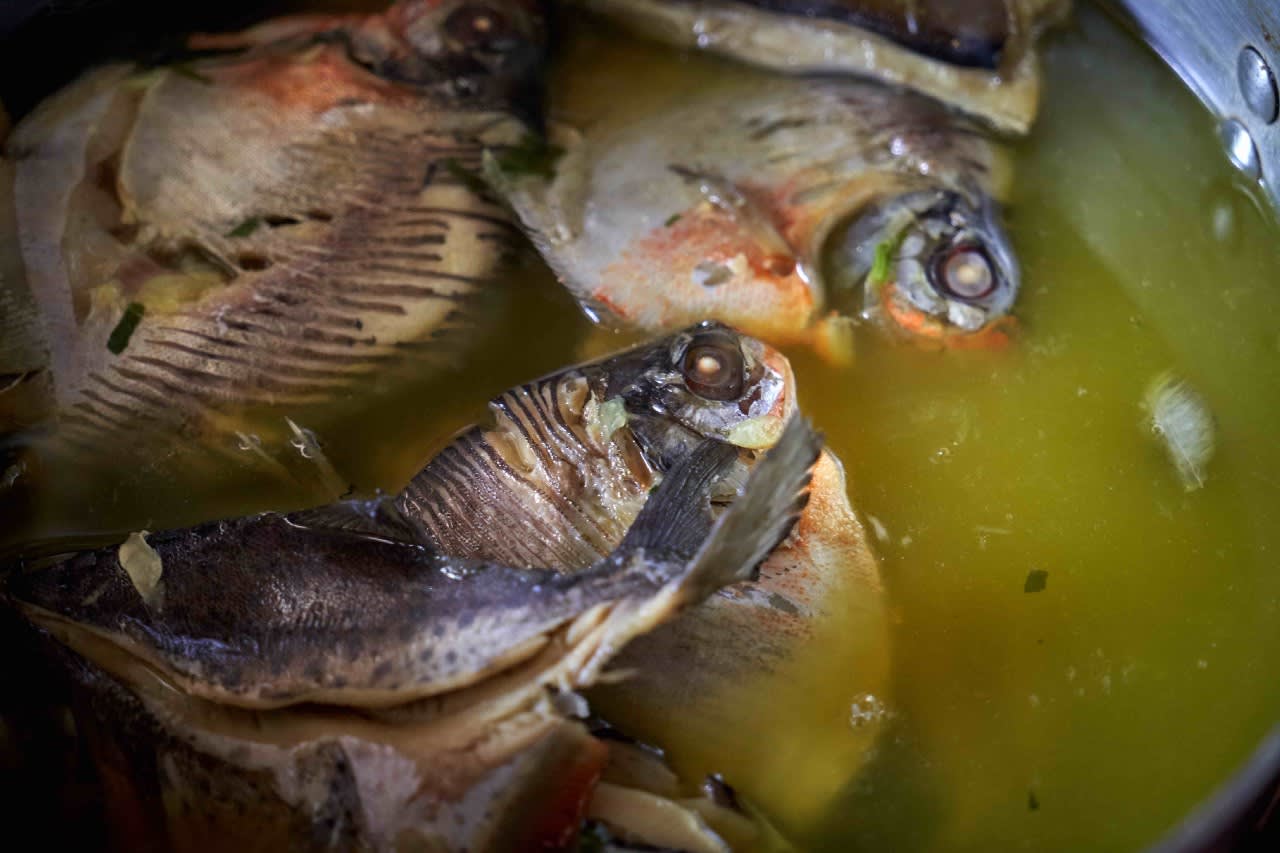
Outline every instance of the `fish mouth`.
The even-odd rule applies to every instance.
[[[882,200],[854,218],[832,242],[827,269],[835,288],[846,296],[861,294],[862,306],[857,315],[908,337],[969,348],[1004,344],[1014,322],[1009,315],[1019,290],[1020,272],[994,200],[980,194],[971,197],[949,190],[924,190]]]
[[[897,332],[922,345],[934,344],[948,349],[977,349],[996,350],[1008,347],[1018,326],[1017,319],[1007,315],[989,319],[980,327],[970,330],[949,322],[936,314],[918,307],[902,293],[895,283],[890,282],[881,287],[879,311],[892,324]]]
[[[776,443],[785,426],[797,409],[794,372],[786,356],[776,349],[766,344],[761,344],[762,350],[758,357],[763,373],[756,386],[759,391],[758,400],[745,399],[740,407],[748,417],[729,428],[724,436],[728,442],[744,449],[755,451],[768,449]],[[753,390],[752,398],[758,397]]]

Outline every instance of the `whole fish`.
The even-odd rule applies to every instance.
[[[545,35],[536,3],[511,0],[479,3],[402,0],[380,15],[308,16],[272,21],[242,33],[192,39],[192,59],[145,71],[121,63],[93,70],[44,102],[11,132],[0,172],[13,171],[0,225],[14,216],[0,275],[18,260],[25,271],[21,304],[36,309],[4,316],[5,333],[43,342],[42,364],[1,351],[0,374],[35,377],[53,395],[61,438],[92,451],[126,435],[132,447],[180,443],[194,437],[232,436],[249,412],[303,409],[349,405],[372,380],[421,373],[448,363],[481,314],[481,296],[518,237],[501,204],[455,169],[478,165],[482,147],[517,144],[533,127]]]
[[[107,766],[111,813],[136,846],[147,839],[180,849],[226,849],[231,842],[253,849],[392,849],[501,850],[564,845],[577,829],[606,756],[579,725],[567,721],[564,698],[593,682],[609,659],[628,642],[725,585],[748,577],[791,528],[805,502],[810,470],[821,444],[810,428],[795,418],[725,510],[713,516],[712,496],[734,469],[738,451],[722,442],[704,439],[674,464],[616,550],[576,575],[461,559],[363,534],[305,527],[289,516],[267,514],[156,535],[18,573],[8,591],[28,618],[63,644],[93,715],[82,722]]]
[[[1034,44],[1043,31],[1067,18],[1070,0],[573,0],[577,4],[616,19],[645,34],[677,46],[710,50],[758,65],[794,73],[848,74],[869,77],[916,90],[980,117],[1002,131],[1026,133],[1038,108],[1040,81]]]
[[[795,381],[786,358],[769,346],[720,324],[705,322],[632,350],[516,387],[490,403],[491,422],[466,430],[431,459],[400,494],[369,503],[349,502],[294,514],[297,523],[359,531],[393,540],[416,542],[454,556],[572,572],[582,571],[615,549],[669,467],[705,437],[722,439],[741,448],[743,474],[774,441],[796,406]],[[850,504],[844,470],[834,455],[825,451],[815,465],[808,503],[792,534],[763,564],[756,579],[727,588],[678,619],[633,642],[616,662],[630,676],[607,688],[610,710],[626,709],[625,726],[661,743],[651,720],[668,718],[679,708],[680,729],[704,744],[717,744],[731,782],[795,826],[820,813],[866,757],[880,727],[876,721],[834,743],[806,743],[800,750],[821,750],[827,766],[843,768],[845,775],[817,774],[809,780],[745,781],[759,691],[805,693],[806,687],[794,670],[797,657],[828,632],[840,629],[849,695],[883,694],[888,679],[887,622],[879,566],[862,523]]]
[[[971,123],[923,97],[867,83],[738,74],[669,100],[662,107],[629,110],[624,103],[591,124],[582,135],[564,134],[565,151],[552,178],[507,174],[490,159],[486,173],[511,201],[541,252],[590,314],[604,321],[653,333],[711,316],[776,345],[808,343],[833,362],[851,358],[850,317],[864,315],[927,345],[997,347],[1007,339],[1008,314],[1019,287],[1018,265],[1000,222],[999,200],[1007,190],[1010,170],[1005,152]]]

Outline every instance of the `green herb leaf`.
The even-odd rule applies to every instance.
[[[1047,587],[1047,570],[1034,569],[1029,572],[1024,584],[1024,593],[1034,593],[1042,591]]]
[[[144,315],[145,309],[142,303],[133,302],[126,307],[121,318],[110,334],[107,343],[108,350],[113,354],[117,355],[124,351],[130,339]]]
[[[1029,811],[1037,811],[1041,804],[1033,790],[1028,792],[1028,807]]]
[[[240,223],[228,232],[226,236],[233,238],[241,238],[249,236],[256,231],[261,224],[261,220],[257,217],[249,217]]]
[[[666,219],[664,223],[664,227],[669,227],[673,225],[681,219],[681,214],[677,213],[674,213]]]
[[[463,166],[454,158],[446,158],[442,163],[443,168],[453,177],[469,190],[477,194],[488,192],[489,187],[479,174]]]
[[[209,85],[213,85],[214,80],[206,75],[197,70],[188,63],[176,63],[167,67],[172,71],[179,76]]]
[[[873,263],[867,278],[868,284],[874,287],[881,285],[887,280],[889,275],[893,242],[886,239],[875,246],[875,253]]]
[[[495,158],[496,166],[507,176],[533,175],[549,179],[554,178],[556,161],[564,154],[564,149],[549,143],[541,136],[534,134],[527,134],[518,143],[501,151]]]
[[[607,849],[609,843],[613,840],[611,835],[603,825],[596,821],[588,820],[581,829],[577,840],[576,853],[598,853]]]

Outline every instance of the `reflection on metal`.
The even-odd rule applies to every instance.
[[[1276,773],[1280,763],[1280,725],[1276,725],[1246,764],[1225,784],[1147,853],[1200,853],[1204,851],[1253,850],[1274,849],[1264,846],[1274,829],[1262,830],[1263,825],[1274,819],[1272,809],[1276,808]]]
[[[1245,127],[1237,119],[1228,119],[1220,125],[1219,134],[1231,163],[1246,177],[1255,180],[1260,177],[1261,167],[1257,148]]]
[[[1276,209],[1280,212],[1280,122],[1275,121],[1280,108],[1275,69],[1280,69],[1280,1],[1264,0],[1100,0],[1151,45],[1218,118],[1221,138],[1231,161],[1248,179],[1259,181]],[[1188,853],[1210,850],[1261,849],[1280,832],[1276,827],[1280,798],[1280,727],[1278,723],[1246,765],[1148,853]]]
[[[1242,95],[1253,114],[1268,124],[1276,120],[1280,107],[1280,97],[1274,72],[1258,50],[1250,45],[1241,51],[1237,65],[1237,76]]]
[[[1280,210],[1280,122],[1275,121],[1280,104],[1277,99],[1276,69],[1280,69],[1280,2],[1264,0],[1102,0],[1105,5],[1124,19],[1154,48],[1219,119],[1223,141],[1231,161],[1251,180],[1259,180],[1276,208]]]

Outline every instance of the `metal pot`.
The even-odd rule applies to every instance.
[[[1256,184],[1280,213],[1280,4],[1269,0],[1166,0],[1157,4],[1147,0],[1102,0],[1102,5],[1158,53],[1215,116],[1226,155],[1245,180]],[[1151,849],[1160,853],[1238,849],[1274,850],[1280,847],[1280,726],[1279,722],[1238,773]]]
[[[1247,181],[1256,185],[1280,212],[1280,1],[1266,0],[1099,0],[1109,11],[1152,47],[1216,117],[1225,154]],[[163,0],[0,0],[0,81],[11,81],[35,72],[40,81],[35,85],[0,86],[12,109],[24,114],[37,99],[57,88],[88,63],[172,33],[200,29],[235,28],[255,20],[259,0],[229,0],[214,4],[176,4]],[[1155,853],[1187,853],[1199,851],[1280,849],[1280,721],[1238,773],[1150,849]]]

